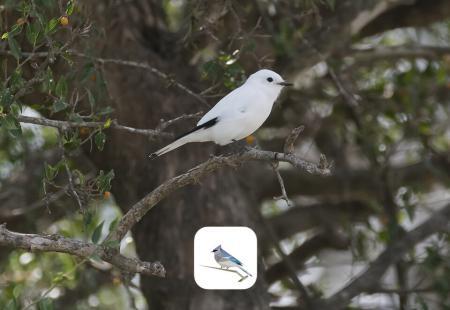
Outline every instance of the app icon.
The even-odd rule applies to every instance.
[[[197,231],[194,241],[194,277],[196,282],[201,288],[208,289],[246,289],[251,287],[256,282],[257,274],[257,241],[256,234],[250,228],[241,226],[231,227],[215,226],[217,227],[204,227]]]

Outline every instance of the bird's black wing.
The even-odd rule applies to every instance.
[[[174,140],[177,140],[192,133],[201,129],[205,129],[209,128],[213,126],[218,122],[219,118],[217,117],[214,118],[202,124],[197,126],[191,130],[185,133],[180,136],[179,136]]]

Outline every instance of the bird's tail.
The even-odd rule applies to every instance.
[[[239,268],[240,269],[249,276],[253,276],[251,274],[242,267],[240,266],[238,266]]]
[[[179,138],[173,142],[157,151],[149,155],[150,158],[155,158],[167,153],[187,143],[192,142],[192,138],[190,134],[189,134]]]

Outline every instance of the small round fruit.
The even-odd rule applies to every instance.
[[[69,20],[67,16],[63,16],[59,18],[61,19],[59,20],[61,25],[63,26],[67,26],[69,24]]]

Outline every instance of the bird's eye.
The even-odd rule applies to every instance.
[[[268,77],[267,80],[269,82],[273,82],[273,78],[272,77]]]

